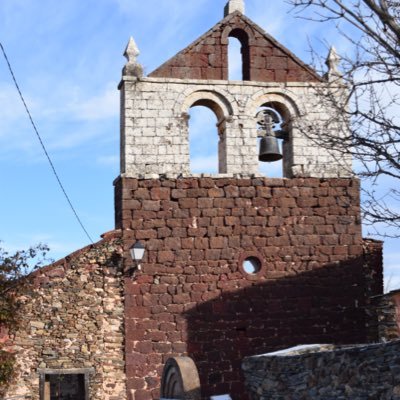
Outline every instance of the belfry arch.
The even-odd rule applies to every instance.
[[[241,46],[240,50],[241,60],[241,73],[242,77],[241,79],[245,81],[250,80],[250,59],[249,36],[243,29],[237,28],[232,30],[229,34],[229,49],[231,45],[231,38],[234,38],[238,40]],[[230,66],[230,64],[232,61],[228,56],[228,62]],[[229,70],[229,65],[228,69]]]
[[[205,107],[212,111],[216,118],[216,133],[218,136],[217,154],[218,162],[218,173],[227,173],[227,123],[231,120],[233,112],[232,107],[225,97],[219,93],[212,91],[198,91],[189,95],[184,101],[181,114],[190,116],[189,111],[195,107]],[[187,125],[187,131],[186,135],[188,142],[191,142],[191,138],[190,119]],[[193,153],[197,150],[192,144],[190,151],[190,159],[193,159]]]
[[[263,110],[268,112],[269,111],[274,120],[274,132],[281,147],[283,159],[282,160],[282,176],[288,178],[292,177],[293,155],[293,150],[295,131],[294,121],[300,115],[299,110],[294,100],[285,93],[269,92],[271,93],[259,93],[253,96],[252,100],[248,103],[248,111],[251,115],[255,116]],[[256,128],[257,122],[255,121],[254,127]]]
[[[218,118],[213,109],[212,105],[199,102],[192,105],[188,111],[188,132],[189,154],[189,169],[191,174],[202,173],[218,174],[220,168],[218,156],[219,138],[217,127]]]
[[[235,99],[231,96],[228,97],[226,93],[221,93],[215,90],[204,90],[192,91],[192,90],[183,94],[184,100],[178,99],[182,102],[181,108],[181,112],[184,113],[191,107],[197,105],[202,105],[210,108],[216,115],[219,120],[226,118],[233,115],[238,110],[234,110],[233,103]]]

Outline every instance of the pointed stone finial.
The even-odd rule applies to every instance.
[[[140,52],[133,38],[131,36],[124,52],[124,56],[127,58],[127,62],[123,70],[123,74],[133,76],[139,77],[143,76],[143,69],[141,65],[136,60]]]
[[[224,12],[224,18],[235,11],[238,11],[242,13],[243,15],[245,12],[245,7],[244,0],[229,0],[225,7]]]
[[[329,82],[343,78],[342,77],[342,75],[338,68],[340,63],[341,59],[336,50],[335,47],[331,46],[329,53],[326,60],[326,65],[328,66],[328,70],[326,76]]]
[[[125,50],[124,55],[127,59],[129,64],[130,63],[136,63],[136,59],[140,52],[137,46],[135,41],[134,40],[131,36]]]

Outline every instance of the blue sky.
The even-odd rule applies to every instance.
[[[87,229],[95,241],[105,232],[114,228],[113,187],[112,182],[119,174],[119,94],[117,88],[125,60],[122,55],[129,37],[133,36],[141,52],[139,59],[147,74],[209,29],[223,17],[223,10],[226,0],[66,0],[0,0],[0,38],[6,50],[35,121],[67,191]],[[77,223],[58,186],[27,118],[12,82],[4,60],[0,58],[0,178],[3,186],[0,213],[0,238],[8,249],[21,248],[40,241],[48,243],[52,250],[51,255],[55,260],[85,245],[89,242]],[[327,53],[327,44],[333,44],[340,51],[347,51],[346,43],[337,33],[333,26],[323,26],[305,22],[288,13],[291,7],[284,1],[246,0],[246,15],[258,24],[306,62],[311,62],[309,43],[323,54]],[[191,123],[198,160],[193,160],[193,166],[212,164],[215,156],[208,152],[207,142],[200,143],[200,129],[204,129],[203,117],[214,118],[205,110],[193,110]],[[391,288],[400,287],[400,254],[394,241],[387,241],[385,257],[387,279],[391,278]]]

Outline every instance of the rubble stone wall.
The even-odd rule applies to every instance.
[[[222,178],[142,179],[122,178],[115,182],[116,224],[123,229],[126,256],[130,247],[139,240],[145,247],[144,259],[140,263],[141,269],[126,257],[132,278],[126,278],[125,294],[127,387],[132,399],[139,400],[157,398],[163,364],[169,357],[186,355],[193,358],[198,367],[204,396],[228,393],[235,399],[244,399],[243,377],[240,372],[240,363],[243,357],[302,343],[353,343],[366,341],[366,308],[370,296],[382,293],[380,257],[374,257],[375,262],[367,263],[369,246],[363,246],[359,204],[359,181],[351,179],[244,179]],[[247,257],[254,257],[260,261],[260,269],[254,273],[246,273],[242,263]],[[381,248],[378,244],[374,251],[380,254]],[[372,276],[376,281],[375,285],[369,284]]]
[[[372,336],[378,336],[380,341],[388,341],[400,338],[400,291],[396,290],[384,295],[374,297],[371,302],[371,332]]]
[[[277,355],[269,354],[246,358],[242,365],[244,372],[250,400],[269,399],[267,400],[296,399],[333,400],[342,399],[360,400],[369,399],[383,399],[400,400],[400,340],[389,343],[359,346],[333,350],[324,350],[324,346],[318,351],[295,355],[289,350],[284,354]]]
[[[37,271],[32,276],[32,286],[29,292],[20,295],[19,299],[21,306],[19,318],[21,322],[17,331],[10,338],[8,350],[16,354],[17,364],[15,382],[11,385],[5,398],[13,398],[39,400],[39,389],[40,373],[49,370],[90,370],[89,383],[89,400],[117,400],[126,399],[123,327],[124,311],[123,303],[122,254],[121,239],[106,238],[102,241],[79,251],[64,259],[50,266]]]

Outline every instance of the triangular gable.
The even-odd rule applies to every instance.
[[[228,36],[239,37],[242,42],[244,69],[243,75],[245,80],[264,82],[317,82],[323,80],[318,74],[256,24],[239,12],[234,12],[218,23],[211,29],[191,44],[151,73],[148,75],[152,77],[186,79],[199,79],[212,80],[217,79],[228,80]],[[244,46],[245,41],[248,45]]]

